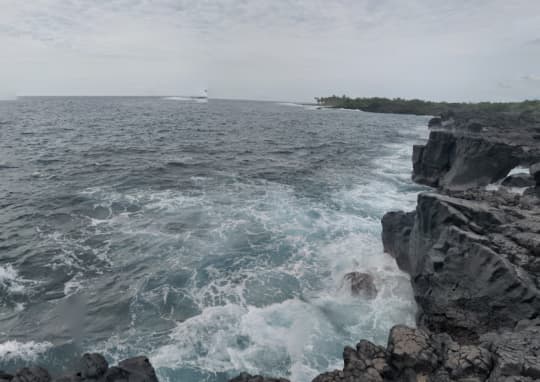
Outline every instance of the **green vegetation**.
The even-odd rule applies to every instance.
[[[329,97],[316,97],[317,104],[328,107],[351,109],[358,109],[363,111],[381,113],[409,114],[424,115],[439,115],[451,112],[474,112],[478,111],[491,112],[509,112],[540,111],[540,100],[529,100],[521,102],[497,103],[490,102],[470,103],[459,103],[437,102],[425,101],[417,99],[408,100],[399,98],[392,99],[375,97],[371,98],[351,98],[344,95],[340,97],[334,95]]]

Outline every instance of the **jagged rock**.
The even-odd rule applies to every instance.
[[[540,267],[537,251],[540,241],[540,217],[529,207],[534,200],[524,199],[527,205],[522,205],[507,194],[471,192],[447,194],[423,193],[419,195],[413,228],[410,233],[408,249],[404,249],[403,235],[391,224],[383,224],[383,236],[388,244],[384,247],[392,252],[401,268],[410,273],[415,297],[420,309],[417,323],[435,332],[448,332],[456,339],[469,343],[477,341],[481,334],[502,327],[512,328],[521,319],[534,317],[540,310],[540,299],[538,271]],[[537,233],[533,227],[538,227]]]
[[[442,121],[441,117],[432,117],[428,122],[428,127],[430,128],[435,127],[439,127],[442,125]]]
[[[410,234],[414,225],[415,212],[392,211],[385,214],[382,219],[382,224],[383,228],[382,235],[383,247],[385,252],[390,254],[395,257],[399,267],[406,272],[411,272],[411,262],[408,257],[409,249],[409,244]]]
[[[74,375],[61,377],[54,380],[54,382],[158,382],[155,372],[148,358],[142,356],[128,359],[122,361],[115,367],[109,367],[104,357],[96,353],[91,354],[84,354],[80,362],[80,369]]]
[[[536,185],[540,185],[540,162],[538,162],[529,167],[530,175],[534,178]]]
[[[351,272],[344,275],[344,280],[349,286],[352,294],[356,296],[363,296],[371,299],[376,297],[377,293],[377,289],[375,285],[373,276],[371,274],[358,272]]]
[[[534,380],[540,379],[540,320],[533,321],[523,321],[518,324],[514,330],[508,330],[501,333],[490,333],[482,337],[485,345],[493,353],[495,365],[491,377],[490,381],[495,381],[502,380],[509,377],[530,378]]]
[[[445,357],[444,366],[450,377],[455,380],[461,380],[465,378],[478,378],[483,381],[487,379],[490,374],[492,367],[492,354],[485,348],[480,346],[466,345],[462,346],[451,340],[445,342],[447,348],[447,352]]]
[[[11,382],[51,382],[51,377],[47,370],[41,367],[31,367],[27,368],[24,368],[17,370]]]
[[[540,148],[538,142],[534,138],[540,125],[536,118],[536,113],[534,118],[525,113],[520,114],[504,113],[474,114],[462,113],[451,115],[443,115],[437,130],[431,131],[427,144],[413,147],[413,178],[416,182],[430,186],[451,189],[464,189],[482,186],[495,182],[505,177],[512,168],[519,164],[533,163],[540,160]]]
[[[502,185],[506,187],[515,187],[520,188],[527,187],[531,187],[535,185],[535,181],[534,180],[530,175],[526,174],[515,174],[507,177],[501,182]]]
[[[390,362],[394,366],[401,371],[407,368],[412,369],[417,372],[424,372],[428,373],[433,371],[437,368],[440,349],[438,349],[434,342],[430,338],[429,334],[421,330],[407,327],[399,324],[391,329],[389,338],[387,350]]]
[[[258,375],[251,375],[247,373],[241,373],[240,375],[230,380],[230,382],[290,382],[286,379],[282,378],[277,378],[265,377]]]
[[[81,368],[80,375],[83,379],[88,377],[88,379],[92,378],[96,379],[104,375],[108,368],[108,363],[102,355],[96,353],[90,354],[86,353],[88,354],[84,354],[81,360]]]
[[[118,368],[129,373],[129,382],[157,382],[158,380],[154,370],[148,358],[143,356],[131,358],[120,362]]]

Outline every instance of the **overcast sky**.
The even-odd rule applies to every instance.
[[[303,101],[310,101],[315,96],[337,94],[454,100],[508,100],[540,97],[540,0],[222,0],[0,0],[0,94],[43,95],[198,95],[207,87],[211,97]]]

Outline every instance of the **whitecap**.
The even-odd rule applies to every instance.
[[[16,340],[10,340],[0,344],[0,359],[5,362],[8,361],[20,360],[29,361],[34,361],[53,346],[51,342],[37,342],[33,341],[25,342],[20,342]]]

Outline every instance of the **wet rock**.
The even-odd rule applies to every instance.
[[[74,374],[54,379],[54,382],[158,382],[155,372],[148,358],[142,356],[128,359],[120,362],[117,366],[109,368],[105,359],[102,355],[95,353],[83,355],[80,361],[80,369]]]
[[[517,188],[530,187],[535,185],[535,182],[533,178],[528,174],[516,174],[505,177],[501,184],[506,187],[515,187]]]
[[[51,377],[47,370],[41,367],[28,367],[17,370],[11,382],[51,382]]]
[[[80,375],[83,379],[85,378],[89,379],[92,378],[96,379],[104,375],[108,368],[108,363],[102,355],[96,353],[90,354],[86,353],[88,354],[84,354],[81,360],[81,368]]]
[[[118,368],[123,370],[127,372],[129,376],[129,382],[157,382],[158,380],[154,370],[148,358],[143,356],[131,358],[120,362]]]
[[[241,373],[240,375],[230,380],[230,382],[290,382],[286,379],[282,378],[277,378],[265,377],[258,375],[251,375],[247,373]]]
[[[536,185],[540,185],[540,162],[538,162],[530,166],[529,170],[530,172],[530,174],[533,178],[536,184]]]
[[[413,178],[416,182],[430,186],[451,189],[465,189],[483,186],[493,183],[505,177],[512,168],[521,163],[532,163],[540,161],[540,148],[533,138],[540,125],[538,121],[517,113],[495,113],[483,114],[455,113],[451,116],[442,116],[442,121],[437,130],[431,131],[428,141],[425,145],[418,145],[413,148]]]
[[[351,272],[344,275],[344,280],[349,286],[352,294],[356,296],[362,296],[368,298],[375,298],[377,294],[377,289],[375,285],[373,276],[371,274],[358,272]]]
[[[432,117],[428,122],[428,127],[430,128],[435,127],[439,127],[442,125],[442,121],[441,117]]]
[[[409,241],[411,232],[414,225],[415,216],[415,212],[392,211],[385,214],[382,219],[382,227],[383,225],[382,235],[383,247],[385,252],[391,254],[395,259],[401,269],[407,272],[412,272],[411,261],[408,257],[409,249]]]
[[[405,248],[403,236],[395,225],[383,223],[383,236],[401,268],[410,273],[415,297],[420,309],[418,319],[420,325],[436,333],[446,332],[458,340],[470,343],[476,342],[481,334],[503,327],[512,328],[521,319],[534,317],[540,310],[540,299],[538,271],[540,267],[540,216],[536,213],[539,200],[535,197],[523,197],[502,193],[469,191],[445,193],[423,193],[419,195],[413,226],[408,238],[408,248]],[[409,229],[408,225],[402,229]]]

